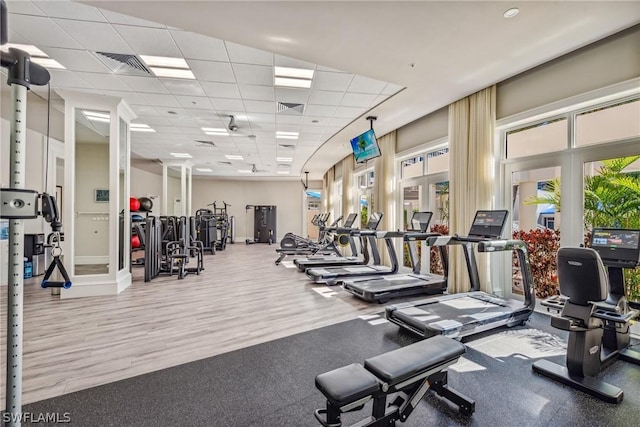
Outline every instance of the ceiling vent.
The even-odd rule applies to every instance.
[[[195,142],[197,146],[210,147],[216,147],[215,143],[213,141],[207,140],[195,140]]]
[[[144,64],[136,55],[101,52],[96,52],[97,57],[112,71],[119,74],[152,75],[151,71]]]
[[[291,144],[279,144],[278,143],[279,147],[286,149],[294,149],[295,147],[295,145]]]
[[[305,105],[297,103],[292,103],[278,102],[277,107],[277,112],[281,114],[303,115]]]

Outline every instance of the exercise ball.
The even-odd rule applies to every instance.
[[[144,217],[140,215],[136,214],[134,216],[133,214],[131,218],[133,222],[140,222],[144,221]]]
[[[130,210],[131,212],[135,212],[139,210],[141,205],[138,199],[134,197],[130,197]]]
[[[146,197],[142,197],[138,199],[138,200],[140,204],[140,211],[150,212],[153,208],[153,204],[152,200]]]
[[[138,236],[137,235],[133,235],[131,239],[131,247],[134,248],[140,248],[141,244],[141,243]]]

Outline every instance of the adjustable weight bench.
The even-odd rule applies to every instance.
[[[458,406],[462,415],[471,415],[475,409],[475,402],[447,386],[447,367],[457,362],[459,358],[465,351],[464,345],[457,341],[443,336],[436,336],[419,342],[366,360],[364,365],[353,364],[318,375],[315,380],[316,386],[327,399],[326,408],[315,410],[315,417],[325,427],[342,427],[341,413],[361,410],[368,401],[373,399],[372,415],[359,422],[356,426],[395,426],[396,421],[405,422],[427,391],[432,388],[436,393]]]

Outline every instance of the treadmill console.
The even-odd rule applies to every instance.
[[[508,216],[508,211],[504,210],[481,210],[477,211],[468,236],[481,237],[489,239],[500,239]]]
[[[418,231],[424,233],[428,231],[429,224],[433,215],[433,212],[414,212],[411,218],[408,231]]]
[[[627,266],[631,269],[640,264],[640,230],[626,229],[602,228],[594,228],[592,233],[591,242],[591,247],[597,251],[605,265],[609,265],[613,264]]]
[[[376,230],[378,227],[381,221],[383,216],[383,212],[372,212],[369,217],[369,220],[366,226],[366,229],[372,230]]]
[[[343,226],[343,228],[351,228],[357,217],[357,213],[350,213],[347,217]]]

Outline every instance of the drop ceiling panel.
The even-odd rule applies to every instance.
[[[83,71],[87,72],[111,74],[111,71],[99,60],[91,53],[84,50],[69,49],[49,47],[42,47],[41,50],[64,66],[69,70],[76,71]]]
[[[79,77],[73,72],[65,70],[49,70],[51,77],[51,88],[85,88],[89,89],[93,87],[88,83],[83,80]]]
[[[10,43],[21,44],[30,44],[30,41],[17,33],[15,31],[9,30],[8,33],[8,39]],[[4,68],[2,68],[2,72],[6,72]]]
[[[51,18],[64,18],[77,20],[101,22],[106,22],[106,20],[97,8],[92,7],[73,2],[59,1],[39,1],[36,6]]]
[[[124,25],[114,25],[115,29],[136,52],[141,55],[147,55],[171,57],[181,57],[180,51],[170,35],[168,30],[164,29],[140,27]]]
[[[240,91],[243,99],[248,100],[275,101],[275,91],[273,87],[262,86],[252,85],[239,85]]]
[[[302,124],[303,120],[303,116],[285,115],[277,115],[276,120],[278,124],[294,124],[298,125]]]
[[[276,122],[276,115],[274,114],[253,113],[249,115],[249,117],[252,122],[261,123],[271,123],[275,124]]]
[[[387,83],[373,79],[361,76],[354,76],[354,77],[348,89],[349,92],[363,93],[374,94],[380,94],[387,85]]]
[[[269,101],[263,101],[245,100],[244,102],[245,110],[249,113],[272,113],[276,112],[276,103]]]
[[[204,91],[196,80],[179,79],[175,79],[161,78],[160,80],[169,91],[169,92],[174,95],[201,96],[202,97],[206,96]]]
[[[343,96],[343,92],[339,92],[318,90],[312,90],[309,99],[309,104],[336,106],[340,105]]]
[[[235,83],[236,81],[234,73],[230,63],[226,62],[194,60],[187,60],[188,63],[193,73],[197,80],[204,81]]]
[[[63,19],[55,19],[53,20],[83,47],[88,50],[96,52],[96,51],[126,54],[134,54],[135,52],[115,30],[110,24],[93,22],[67,20]]]
[[[340,105],[344,107],[370,107],[378,96],[374,94],[352,93],[347,92],[349,93],[345,93]]]
[[[30,1],[18,0],[7,0],[7,7],[11,14],[37,15],[43,16],[45,14]]]
[[[257,85],[272,86],[274,82],[273,70],[273,66],[267,66],[236,63],[232,64],[237,82],[241,84],[250,84]]]
[[[81,48],[82,46],[52,21],[51,19],[44,17],[21,15],[9,13],[10,24],[14,31],[24,38],[29,40],[29,44],[33,44],[39,47],[44,46],[67,48]]]
[[[159,116],[162,114],[159,112],[153,107],[141,105],[135,105],[131,107],[135,113],[139,116],[147,116],[154,117]]]
[[[145,104],[161,107],[179,108],[180,104],[177,101],[172,95],[145,93],[145,97],[146,101]]]
[[[322,117],[325,118],[332,117],[337,107],[332,106],[308,105],[305,110],[305,114],[312,116]]]
[[[245,46],[231,42],[225,42],[229,56],[229,60],[233,63],[240,63],[262,65],[273,66],[274,61],[273,54],[265,51]]]
[[[313,80],[312,89],[317,90],[321,90],[338,91],[343,92],[347,90],[353,78],[353,75],[344,73],[319,71],[315,73]]]
[[[75,74],[95,88],[99,89],[103,89],[121,91],[127,91],[131,89],[115,75],[111,74],[92,73],[84,72],[75,72]]]
[[[346,107],[337,107],[334,113],[334,117],[339,118],[346,118],[353,119],[364,113],[367,110],[364,108]]]
[[[240,92],[238,89],[238,85],[229,83],[207,82],[201,82],[201,85],[208,97],[223,98],[240,98]]]
[[[169,92],[167,88],[161,83],[159,79],[152,76],[145,77],[137,76],[126,76],[122,75],[118,77],[128,86],[135,89],[136,91],[141,92],[168,94]]]
[[[120,24],[138,26],[146,27],[165,28],[165,25],[141,19],[118,13],[102,9],[101,8],[101,12],[106,19],[110,22],[114,24]]]
[[[171,35],[186,59],[228,62],[229,60],[224,42],[221,40],[186,31],[169,30]]]
[[[347,126],[350,122],[351,124],[352,119],[339,118],[335,117],[330,120],[329,125],[341,128]]]
[[[244,106],[242,100],[237,99],[221,98],[210,98],[210,101],[214,108],[215,109],[220,112],[229,111],[244,111]]]
[[[176,95],[174,96],[181,106],[185,108],[190,109],[209,110],[213,108],[208,98],[206,97],[200,97],[188,96]],[[193,118],[194,116],[190,111],[189,113]]]

